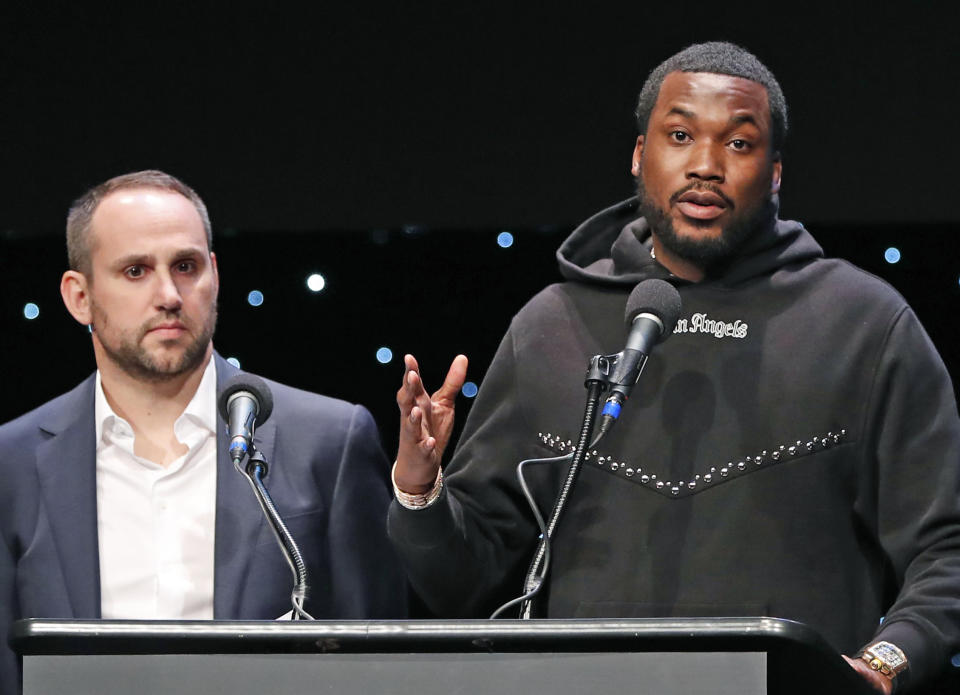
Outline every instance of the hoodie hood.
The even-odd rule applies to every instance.
[[[609,286],[632,286],[647,278],[661,278],[676,283],[686,282],[674,276],[651,256],[652,241],[649,226],[644,218],[639,216],[637,199],[633,197],[600,211],[578,226],[557,250],[557,257],[561,273],[565,279]],[[774,222],[751,237],[719,275],[706,281],[729,285],[735,285],[772,272],[787,265],[823,257],[823,250],[799,222],[782,220],[775,216]],[[774,204],[778,206],[778,200],[774,196]]]

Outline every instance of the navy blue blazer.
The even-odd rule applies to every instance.
[[[270,464],[265,483],[299,546],[310,575],[310,597],[305,608],[317,618],[358,619],[406,617],[406,582],[385,532],[385,516],[392,496],[387,463],[372,416],[362,407],[268,381],[275,404],[269,420],[256,431],[255,442]],[[0,693],[17,692],[18,660],[6,643],[12,621],[27,617],[90,619],[100,618],[100,588],[96,502],[94,397],[95,379],[93,375],[71,391],[0,427],[0,550]],[[245,478],[236,471],[227,453],[226,423],[218,416],[215,546],[214,613],[215,619],[273,619],[289,611],[293,577]],[[237,370],[215,354],[218,385]]]

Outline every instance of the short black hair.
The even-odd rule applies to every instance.
[[[692,45],[667,59],[652,71],[647,78],[639,95],[635,116],[639,133],[645,136],[649,119],[659,94],[663,82],[667,75],[673,72],[696,72],[711,73],[743,78],[758,83],[766,88],[773,129],[772,142],[774,152],[780,152],[787,133],[788,126],[786,101],[779,84],[773,74],[756,56],[739,46],[726,42],[708,42]]]

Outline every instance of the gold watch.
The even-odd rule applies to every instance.
[[[900,673],[908,668],[908,661],[903,651],[891,643],[884,641],[879,641],[865,648],[860,657],[874,670],[892,680]]]

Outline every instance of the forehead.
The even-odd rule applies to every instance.
[[[661,119],[673,113],[683,112],[699,117],[704,116],[719,117],[752,116],[760,126],[769,131],[771,127],[771,118],[767,90],[762,84],[744,78],[712,73],[675,71],[668,74],[662,84],[651,116],[652,120]]]
[[[190,200],[175,192],[147,187],[118,190],[110,193],[101,200],[91,219],[91,248],[94,253],[100,252],[108,255],[134,253],[156,253],[170,247],[185,248],[196,246],[206,249],[207,245],[206,232],[201,217]]]

